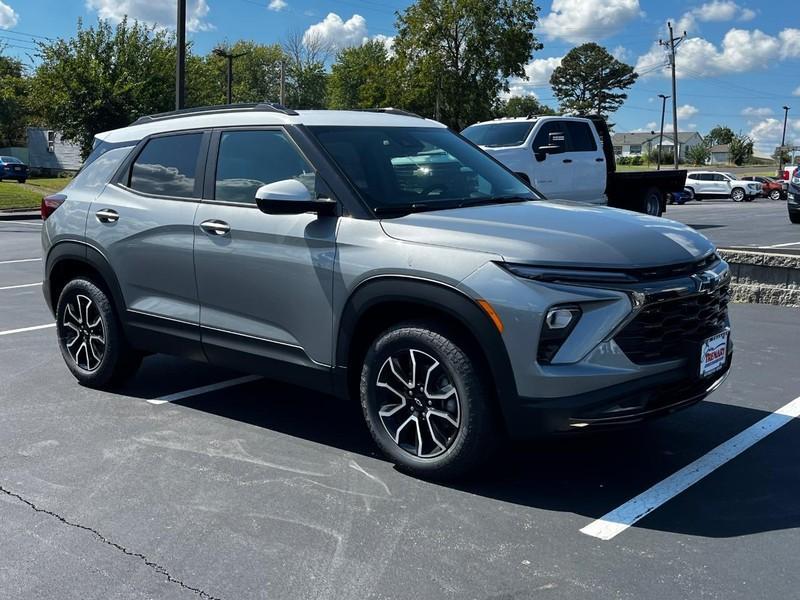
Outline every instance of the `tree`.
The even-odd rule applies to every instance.
[[[506,101],[501,101],[497,111],[497,116],[502,117],[524,117],[536,115],[555,115],[556,113],[552,108],[542,103],[533,95],[527,95],[525,96],[515,96],[510,98]]]
[[[729,143],[729,153],[732,161],[735,165],[740,166],[748,161],[753,156],[753,146],[754,144],[753,139],[746,135],[738,134],[739,135],[734,135]]]
[[[439,120],[457,130],[470,123],[490,118],[497,106],[498,93],[508,90],[509,77],[525,77],[524,68],[534,51],[542,48],[533,33],[538,17],[538,9],[532,0],[418,0],[398,15],[396,25],[398,33],[394,43],[396,57],[393,63],[394,103]]]
[[[625,91],[632,86],[638,77],[633,67],[616,59],[603,47],[595,43],[586,43],[571,50],[564,56],[559,67],[553,71],[550,82],[554,94],[559,101],[562,112],[567,112],[600,114],[605,117],[619,108],[627,98]]]
[[[286,56],[286,93],[287,105],[293,108],[303,109],[324,108],[326,104],[326,85],[327,75],[324,66],[332,51],[331,46],[319,36],[308,35],[295,31],[289,34],[283,45],[283,49]]]
[[[225,52],[238,56],[233,61],[233,76],[232,97],[233,103],[264,102],[278,102],[280,94],[280,76],[281,62],[286,62],[286,57],[280,45],[265,45],[243,40],[239,40],[233,44],[223,46]],[[211,52],[202,58],[192,57],[187,61],[187,106],[197,106],[222,104],[227,101],[227,60]]]
[[[84,158],[91,150],[94,136],[100,132],[125,126],[140,116],[171,109],[174,105],[175,44],[173,36],[163,31],[124,19],[114,27],[107,21],[99,21],[96,27],[84,28],[79,19],[77,35],[69,40],[61,39],[39,44],[41,61],[31,82],[31,102],[35,112],[51,127],[60,131],[65,139],[79,144]]]
[[[705,140],[712,146],[715,145],[726,145],[731,143],[735,135],[732,129],[726,126],[718,125],[710,130]]]
[[[0,147],[7,146],[22,145],[24,141],[28,115],[25,99],[27,95],[27,83],[21,62],[13,58],[1,55],[4,48],[0,44]]]
[[[686,149],[686,158],[691,164],[698,165],[705,165],[711,157],[710,146],[707,138],[704,142],[691,146]]]
[[[371,40],[362,45],[345,49],[340,51],[331,69],[327,84],[328,107],[332,109],[367,108],[379,107],[387,104],[389,57],[385,46],[381,41]]]

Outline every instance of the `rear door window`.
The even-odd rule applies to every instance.
[[[198,160],[203,137],[203,133],[191,133],[162,136],[149,140],[132,165],[129,187],[136,191],[153,195],[183,198],[191,198],[198,197],[196,182]]]

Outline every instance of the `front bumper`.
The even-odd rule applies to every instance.
[[[531,439],[545,434],[589,431],[624,426],[667,415],[698,403],[720,386],[726,378],[730,369],[733,352],[729,352],[725,366],[719,371],[704,379],[694,378],[685,368],[571,397],[550,399],[520,398],[513,419],[507,419],[509,434],[515,440]]]

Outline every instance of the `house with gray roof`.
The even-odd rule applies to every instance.
[[[612,142],[616,156],[644,156],[659,146],[659,133],[647,132],[632,132],[628,133],[613,133]],[[697,132],[678,132],[678,155],[681,159],[685,159],[687,150],[692,147],[703,142],[702,136]],[[674,144],[672,132],[665,131],[663,136],[662,147],[665,151],[672,151]]]

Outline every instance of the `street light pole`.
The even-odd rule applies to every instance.
[[[784,150],[786,129],[788,116],[788,112],[790,107],[786,106],[782,106],[785,113],[784,118],[783,130],[781,143],[779,151],[779,168],[778,175],[782,177],[784,164],[783,161],[783,156]]]
[[[176,76],[176,84],[175,105],[177,111],[185,107],[185,69],[186,47],[186,0],[177,0],[177,33],[176,37],[177,51]]]
[[[249,54],[246,52],[235,54],[227,52],[221,48],[217,48],[213,50],[214,54],[227,60],[227,104],[232,104],[233,67],[233,60]]]
[[[663,94],[659,94],[658,97],[662,99],[662,107],[661,122],[659,142],[657,153],[657,170],[660,170],[661,162],[661,156],[663,141],[664,126],[665,112],[665,108],[666,100],[671,97]],[[673,153],[675,153],[674,147],[673,145]]]

